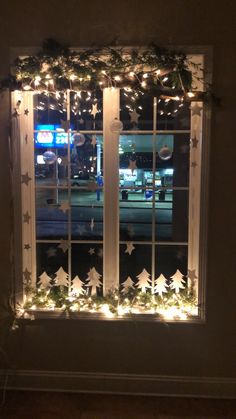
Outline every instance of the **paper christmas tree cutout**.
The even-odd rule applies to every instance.
[[[68,285],[68,279],[69,275],[66,273],[62,267],[60,267],[58,271],[55,273],[56,275],[55,279],[54,279],[57,286],[63,286],[67,287]]]
[[[172,282],[170,286],[171,289],[175,290],[176,293],[179,293],[179,290],[185,288],[185,286],[182,281],[183,281],[183,275],[178,269],[172,277],[170,277],[172,280]]]
[[[97,293],[97,289],[101,287],[102,286],[102,282],[100,280],[101,276],[96,270],[94,266],[92,269],[91,267],[88,273],[88,276],[86,280],[87,282],[86,286],[91,288],[91,295],[96,295]]]
[[[50,288],[52,286],[51,283],[52,278],[48,276],[46,272],[44,271],[39,277],[40,281],[37,283],[39,284],[41,289],[48,288]]]
[[[76,275],[73,280],[72,287],[72,293],[78,295],[76,296],[85,294],[85,289],[82,287],[85,285],[80,279],[78,275]]]
[[[141,273],[138,276],[137,274],[138,282],[136,283],[136,287],[140,289],[141,289],[142,292],[146,292],[146,288],[151,288],[150,281],[150,274],[145,270],[147,269],[143,269]]]
[[[130,288],[134,289],[134,283],[130,276],[128,276],[126,280],[121,284],[123,288],[122,287],[121,293],[126,294]]]
[[[156,293],[160,295],[162,298],[162,294],[167,292],[167,288],[168,286],[166,282],[166,279],[162,273],[155,281],[154,293],[156,294]]]

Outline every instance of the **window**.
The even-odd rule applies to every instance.
[[[44,312],[67,309],[71,312],[89,313],[98,311],[109,316],[126,317],[137,313],[172,320],[202,317],[202,312],[198,312],[199,295],[202,291],[200,268],[200,212],[202,179],[201,175],[203,103],[199,101],[184,101],[179,97],[164,97],[144,90],[136,91],[126,87],[107,87],[102,90],[87,91],[72,88],[59,91],[49,86],[47,90],[13,91],[12,96],[13,143],[14,147],[16,188],[20,186],[21,205],[16,208],[16,215],[21,212],[20,269],[23,273],[24,293],[24,309],[28,313],[36,310]],[[191,57],[202,65],[203,55]]]

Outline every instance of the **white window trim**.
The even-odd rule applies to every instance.
[[[15,206],[15,245],[16,287],[17,301],[23,302],[22,272],[27,268],[36,282],[36,242],[35,238],[34,167],[34,159],[29,159],[28,154],[32,156],[34,151],[33,136],[33,116],[24,115],[24,109],[33,109],[33,92],[23,93],[17,91],[12,93],[12,115],[15,110],[20,96],[22,101],[20,115],[13,120],[12,128],[13,166],[13,190]],[[206,233],[208,198],[209,145],[211,108],[199,102],[199,106],[203,108],[203,118],[193,118],[191,129],[191,138],[196,137],[200,144],[196,149],[191,147],[190,162],[198,160],[198,170],[191,170],[189,189],[190,193],[189,202],[189,221],[195,218],[196,222],[192,223],[194,229],[189,229],[189,242],[192,248],[192,255],[188,259],[188,269],[192,270],[196,269],[196,276],[200,279],[195,289],[200,303],[199,320],[205,320],[205,315],[206,253],[207,248]],[[114,182],[105,182],[104,215],[104,269],[103,273],[104,289],[107,290],[119,282],[119,222],[114,230],[114,224],[110,218],[108,208],[112,208],[113,218],[119,219],[118,184],[118,170],[113,170]],[[105,119],[103,131],[104,139],[104,160],[108,162],[104,167],[104,175],[111,170],[111,165],[118,169],[119,165],[118,143],[120,136],[111,131],[111,121],[118,117],[117,112],[119,106],[118,89],[112,89],[114,96],[111,101],[111,92],[107,95],[104,91],[104,115],[109,108],[110,118]],[[205,51],[201,48],[199,54],[204,56],[204,67],[207,71],[208,78],[207,82],[211,81],[211,51],[208,47]],[[197,207],[193,208],[192,203],[196,192],[201,198]],[[28,186],[21,182],[21,175],[27,175],[32,179],[28,182]],[[30,244],[31,249],[24,251],[24,244]],[[17,138],[17,123],[20,128],[20,138]],[[31,218],[27,222],[27,208],[30,208],[29,214]],[[19,210],[21,206],[22,217],[19,221]],[[117,157],[115,161],[108,157],[112,155]],[[20,167],[25,167],[22,173]],[[111,103],[116,104],[113,108]],[[24,219],[22,231],[21,226]],[[113,279],[111,284],[109,278]],[[114,184],[118,185],[115,189]],[[154,135],[158,134],[157,130]],[[200,203],[204,202],[204,206]]]

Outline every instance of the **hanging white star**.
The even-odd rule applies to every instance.
[[[90,227],[91,231],[95,230],[94,229],[94,224],[95,226],[94,219],[95,218],[91,218]]]
[[[76,228],[76,232],[80,235],[84,235],[82,234],[86,232],[86,229],[84,225],[80,225]]]
[[[133,123],[137,124],[138,122],[139,117],[140,119],[140,114],[137,113],[135,109],[133,112],[129,112],[130,118],[130,122]]]
[[[48,258],[53,257],[55,257],[57,252],[57,249],[53,247],[50,247],[46,252],[46,253],[48,257]]]
[[[126,247],[125,253],[128,253],[130,256],[135,248],[135,245],[134,247],[133,242],[128,242],[126,243],[127,249]]]
[[[90,248],[88,252],[91,256],[92,255],[95,254],[95,249],[94,248]]]
[[[128,169],[130,169],[132,172],[133,175],[134,170],[138,169],[137,168],[136,164],[136,160],[129,160],[129,164]]]
[[[31,176],[30,178],[28,172],[25,172],[27,173],[21,175],[21,180],[23,185],[24,183],[27,187],[28,185],[28,184],[30,181],[31,179],[32,181]]]
[[[97,255],[101,258],[103,257],[103,248],[99,248]]]
[[[61,239],[60,241],[60,245],[58,245],[58,248],[62,249],[63,253],[67,253],[66,252],[69,248],[69,244],[68,240]]]
[[[60,210],[64,213],[70,209],[70,205],[69,205],[68,201],[64,201],[59,207],[59,211]]]
[[[31,215],[30,217],[28,210],[27,212],[23,214],[23,222],[29,224],[30,218],[31,220]]]
[[[92,109],[91,114],[94,118],[95,119],[97,112],[98,114],[97,104],[98,103],[92,105]]]
[[[201,116],[202,107],[200,107],[197,103],[195,104],[191,107],[192,115],[193,116],[198,115],[196,116]]]

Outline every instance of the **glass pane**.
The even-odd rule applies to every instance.
[[[120,120],[122,121],[124,130],[153,130],[153,96],[147,94],[143,94],[143,92],[133,92],[131,89],[127,88],[125,89],[121,89],[120,100]]]
[[[60,247],[60,243],[38,243],[36,247],[37,259],[37,283],[46,288],[48,284],[56,284],[56,280],[58,276],[57,272],[61,268],[60,272],[61,272],[66,280],[68,272],[68,253],[64,248],[64,250]]]
[[[189,144],[190,138],[188,134],[175,134],[171,135],[158,135],[156,141],[156,182],[157,186],[169,187],[170,186],[178,186],[183,187],[188,186],[189,180]]]
[[[34,129],[39,130],[41,125],[46,125],[51,124],[55,125],[59,127],[61,124],[61,120],[67,120],[66,113],[66,93],[62,92],[47,92],[43,93],[34,95]]]
[[[170,282],[170,278],[175,274],[178,269],[185,278],[187,274],[187,272],[188,247],[183,245],[170,245],[172,246],[164,245],[156,245],[156,253],[155,276],[156,278],[163,274]]]
[[[123,284],[121,290],[130,286],[135,286],[141,290],[145,292],[144,288],[149,290],[149,285],[151,285],[152,248],[151,245],[142,245],[131,242],[127,242],[126,244],[120,244],[120,284]],[[131,281],[128,278],[130,277]]]
[[[72,244],[72,288],[74,284],[74,290],[79,283],[81,288],[81,293],[85,292],[86,294],[91,295],[102,295],[103,289],[102,290],[103,276],[103,248],[102,244],[97,244],[90,242],[92,243],[80,244]],[[82,283],[82,284],[78,281],[78,277]]]
[[[36,189],[36,239],[51,239],[55,238],[60,239],[64,239],[68,237],[68,221],[70,205],[68,199],[68,190],[61,190],[54,188],[56,189]]]
[[[179,100],[159,99],[157,105],[157,130],[190,130],[190,104],[182,102]]]
[[[156,234],[156,240],[161,241],[188,242],[188,191],[182,190],[160,189],[155,193],[156,201],[156,212],[155,216],[156,222],[155,230]]]
[[[68,184],[68,156],[67,145],[62,147],[53,147],[43,146],[36,141],[40,141],[40,135],[53,138],[55,134],[49,131],[42,131],[35,134],[36,142],[35,140],[35,176],[36,186],[42,186],[53,185],[55,186],[64,185],[64,186]],[[68,136],[65,132],[63,136]]]
[[[80,91],[76,92],[74,91],[70,92],[71,110],[70,114],[71,128],[76,131],[87,130],[103,130],[103,96],[102,91],[97,89],[97,90],[93,92],[87,91]]]

